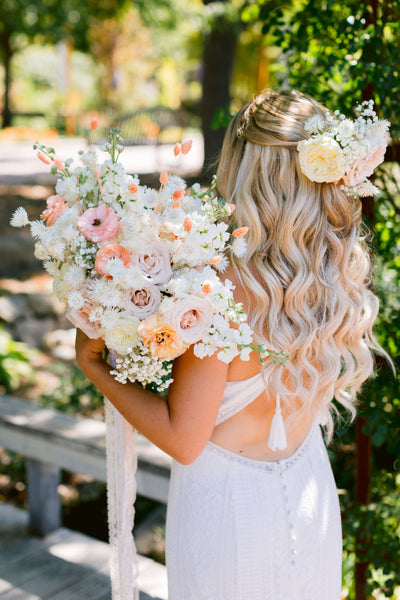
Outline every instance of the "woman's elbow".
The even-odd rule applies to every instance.
[[[175,449],[173,453],[171,453],[172,458],[179,463],[186,466],[193,464],[197,459],[203,451],[204,447],[199,448],[195,448],[189,444],[187,446],[183,446]]]

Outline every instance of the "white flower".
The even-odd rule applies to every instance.
[[[309,133],[319,133],[324,130],[325,122],[324,118],[320,115],[314,115],[307,120],[304,125],[304,129]]]
[[[34,255],[37,259],[41,260],[45,260],[49,258],[49,253],[45,247],[40,242],[36,242],[35,246]]]
[[[214,354],[215,350],[214,346],[208,343],[198,342],[200,343],[195,344],[194,348],[193,348],[195,356],[196,356],[201,359],[206,357],[207,356],[211,356]]]
[[[239,326],[239,330],[235,330],[237,342],[240,344],[246,345],[247,344],[251,344],[253,341],[252,336],[253,338],[253,333],[251,329],[247,323],[243,323]]]
[[[84,283],[85,279],[85,270],[74,263],[70,263],[65,270],[64,279],[66,283],[75,288],[79,287]]]
[[[240,359],[243,361],[247,361],[250,359],[250,355],[252,351],[252,348],[247,347],[243,347],[240,351]]]
[[[224,255],[221,256],[221,261],[213,265],[213,266],[219,273],[223,273],[226,270],[230,263],[229,259]],[[240,239],[243,239],[241,238],[236,238],[236,241]]]
[[[238,348],[234,345],[230,346],[228,346],[224,348],[217,354],[218,359],[225,363],[229,364],[239,353]]]
[[[117,257],[112,257],[114,258],[109,259],[105,268],[105,270],[112,278],[115,283],[119,283],[125,277],[126,273],[126,268],[124,263],[121,259]]]
[[[368,180],[363,183],[355,188],[354,191],[358,196],[363,197],[369,197],[377,195],[380,193],[380,190]]]
[[[114,282],[109,280],[103,279],[98,279],[91,283],[91,294],[94,302],[102,305],[107,308],[112,308],[123,305],[123,297],[122,292]]]
[[[26,210],[22,207],[18,207],[20,208],[17,208],[12,217],[10,221],[11,226],[19,228],[25,226],[29,224],[29,219]]]
[[[78,309],[78,310],[82,308],[85,304],[85,300],[81,293],[80,292],[76,290],[72,290],[69,295],[68,298],[67,303],[70,308]]]
[[[134,265],[132,265],[125,269],[125,283],[128,288],[137,289],[141,288],[144,285],[149,283],[149,278],[145,277],[143,273],[139,268]]]
[[[56,277],[59,273],[59,265],[60,265],[59,261],[47,260],[47,261],[43,263],[43,265],[45,269],[52,277]]]
[[[64,241],[61,239],[57,239],[55,240],[49,244],[48,249],[49,254],[54,258],[58,259],[59,260],[63,260],[64,258],[65,249],[66,247]]]
[[[31,234],[35,239],[39,239],[45,234],[47,229],[43,222],[38,220],[34,221],[30,223]]]
[[[77,201],[79,196],[78,181],[76,176],[72,175],[72,176],[59,179],[56,185],[56,192],[64,197],[67,202],[71,204]]]
[[[127,354],[136,344],[139,338],[138,327],[140,323],[139,319],[126,313],[120,313],[120,314],[113,328],[107,328],[105,334],[105,341],[108,348],[122,355]]]
[[[102,314],[100,316],[100,321],[102,326],[105,330],[112,329],[117,325],[121,311],[115,307],[110,309],[102,310]]]
[[[242,237],[243,238],[235,238],[232,244],[232,252],[239,258],[241,258],[245,256],[247,251],[247,244],[246,240]]]

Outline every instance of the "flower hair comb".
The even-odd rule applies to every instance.
[[[333,115],[327,111],[324,117],[320,115],[315,115],[306,121],[304,128],[311,136],[307,139],[299,141],[297,145],[301,170],[311,181],[318,182],[337,183],[342,182],[341,188],[349,195],[363,197],[375,195],[380,191],[368,178],[372,175],[376,167],[383,162],[389,136],[388,131],[391,124],[386,120],[378,119],[373,107],[373,100],[363,102],[355,109],[359,116],[353,120],[346,117],[337,110]]]

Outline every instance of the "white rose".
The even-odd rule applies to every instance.
[[[206,334],[210,326],[212,315],[212,310],[207,300],[203,297],[191,296],[184,296],[186,297],[165,300],[161,305],[160,309],[166,321],[172,325],[180,335],[183,341],[187,344],[194,344],[203,338]]]
[[[132,290],[132,289],[126,292],[124,305],[127,311],[142,319],[149,316],[157,311],[161,301],[161,294],[159,290],[155,285],[148,284]]]
[[[167,244],[162,240],[157,240],[151,244],[147,250],[137,250],[133,252],[131,256],[133,261],[141,270],[144,274],[152,279],[152,283],[157,284],[163,284],[167,283],[172,275],[169,252]]]
[[[130,349],[136,345],[139,336],[138,333],[139,319],[134,316],[127,313],[121,313],[112,328],[106,329],[105,336],[105,342],[108,348],[115,351],[117,354],[126,355]]]
[[[297,148],[299,152],[299,157],[300,167],[302,171],[311,181],[318,182],[334,182],[339,180],[344,176],[346,168],[343,152],[339,144],[328,135],[322,134],[318,136],[307,140],[302,140],[298,143]]]

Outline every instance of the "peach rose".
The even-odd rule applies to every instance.
[[[197,342],[204,337],[210,325],[212,313],[209,303],[204,298],[196,296],[186,296],[186,297],[175,299],[169,299],[163,302],[162,314],[167,322],[171,324],[181,337],[184,343],[189,345]]]
[[[125,308],[126,310],[143,319],[156,312],[161,302],[161,294],[158,288],[154,285],[149,284],[137,289],[130,290],[126,293],[125,300]]]
[[[174,327],[164,321],[163,316],[159,313],[155,313],[140,323],[138,329],[138,333],[142,336],[144,345],[150,350],[151,354],[156,356],[161,359],[172,360],[184,352],[187,347]]]
[[[102,204],[97,207],[87,209],[81,216],[78,221],[77,226],[86,239],[95,243],[108,240],[112,238],[117,234],[119,226],[119,222],[115,212],[104,204]]]
[[[306,140],[302,140],[298,143],[297,148],[299,152],[299,157],[300,167],[303,173],[313,182],[334,182],[342,178],[345,173],[345,163],[342,149],[338,143],[329,136],[322,134],[316,137]]]
[[[47,200],[47,209],[43,211],[40,217],[45,224],[49,226],[53,225],[62,213],[69,208],[69,204],[66,201],[62,195],[57,194],[50,196]]]
[[[170,258],[167,244],[161,240],[157,240],[146,250],[136,251],[132,253],[132,260],[137,267],[147,276],[151,278],[153,284],[164,284],[168,282],[172,274],[172,270],[170,264]]]
[[[356,160],[353,164],[350,170],[343,179],[345,185],[351,186],[355,186],[364,182],[368,177],[372,175],[376,167],[383,162],[387,143],[383,140],[381,140],[373,146],[371,151],[364,158]]]
[[[112,258],[117,258],[121,259],[126,267],[131,263],[131,258],[129,253],[127,249],[115,242],[110,242],[110,243],[103,245],[98,251],[96,255],[94,268],[100,275],[104,276],[108,279],[112,279],[112,277],[107,271],[107,265],[108,261]]]

